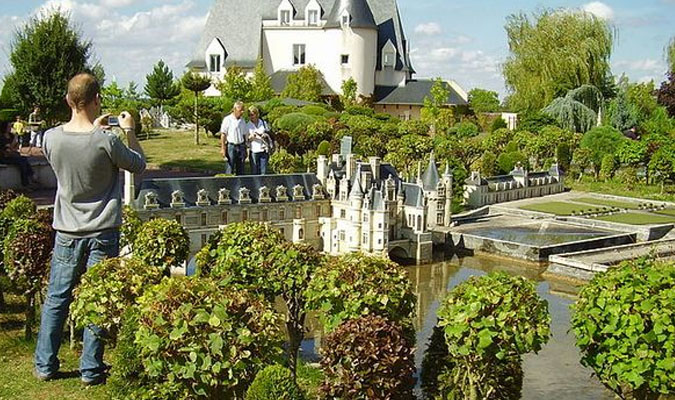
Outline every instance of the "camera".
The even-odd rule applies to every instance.
[[[107,121],[107,125],[111,127],[119,127],[119,118],[116,116],[109,116]]]

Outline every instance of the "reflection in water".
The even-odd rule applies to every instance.
[[[471,276],[481,275],[494,271],[503,271],[509,274],[524,276],[537,282],[537,290],[540,296],[548,301],[552,320],[551,330],[553,335],[548,343],[538,355],[533,354],[524,356],[523,368],[525,375],[523,385],[523,399],[544,399],[548,398],[578,400],[612,399],[613,397],[595,378],[591,378],[591,371],[579,365],[580,356],[574,344],[574,336],[570,331],[570,316],[569,305],[573,303],[572,296],[576,287],[552,281],[545,281],[541,275],[547,266],[541,264],[525,263],[508,259],[486,256],[461,257],[429,265],[407,268],[411,280],[418,300],[416,321],[417,341],[416,365],[419,373],[425,349],[436,323],[436,313],[441,301],[449,290]],[[550,290],[554,284],[556,291]]]
[[[553,227],[542,224],[539,229],[530,226],[510,227],[498,227],[500,228],[488,227],[466,230],[465,233],[497,240],[501,240],[525,244],[533,246],[545,246],[564,243],[591,239],[604,236],[608,236],[611,233],[585,229],[577,227],[571,228],[558,225]]]

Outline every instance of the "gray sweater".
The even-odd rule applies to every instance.
[[[79,237],[93,236],[102,231],[119,228],[122,222],[121,208],[122,204],[119,172],[120,168],[135,173],[142,173],[146,166],[143,156],[127,147],[113,133],[97,128],[91,132],[85,133],[67,132],[60,126],[47,131],[44,138],[43,150],[56,175],[58,183],[54,207],[54,218],[53,227],[57,231]]]

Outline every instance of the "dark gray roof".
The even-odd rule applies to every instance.
[[[432,153],[430,158],[428,167],[424,174],[422,178],[423,185],[424,191],[436,191],[440,180],[440,176]]]
[[[430,79],[422,80],[410,80],[403,86],[376,86],[375,91],[375,104],[400,104],[423,105],[425,97],[429,97],[434,81]],[[453,87],[444,81],[445,86],[450,91],[446,105],[464,105],[468,104],[466,100],[461,97]]]
[[[327,21],[325,27],[328,28],[341,27],[341,16],[345,10],[348,12],[351,18],[350,23],[350,27],[355,28],[364,28],[377,29],[377,24],[376,24],[371,10],[366,0],[336,0],[331,10],[326,19]]]
[[[288,201],[292,201],[292,189],[297,185],[301,185],[304,189],[304,195],[307,200],[312,200],[313,186],[320,182],[315,174],[291,174],[285,175],[246,176],[228,177],[213,177],[154,179],[143,181],[138,195],[133,202],[134,209],[143,209],[146,192],[154,191],[157,195],[157,199],[161,209],[170,207],[172,193],[178,189],[184,193],[184,202],[188,208],[196,205],[198,191],[204,189],[208,191],[209,198],[212,205],[218,204],[219,189],[224,188],[230,190],[230,197],[233,203],[237,203],[239,199],[239,188],[244,187],[250,190],[250,197],[253,204],[258,203],[259,188],[266,186],[270,191],[270,196],[275,199],[277,186],[285,186],[287,190]]]
[[[402,191],[404,195],[404,205],[410,206],[423,207],[424,195],[422,188],[416,184],[403,182],[401,186]]]
[[[277,93],[281,93],[287,85],[289,75],[297,71],[289,70],[281,70],[274,73],[270,76],[271,85],[273,89]],[[321,74],[321,80],[322,90],[321,95],[326,96],[332,96],[336,94],[330,87]]]
[[[227,52],[226,66],[235,64],[242,67],[253,67],[262,52],[261,32],[262,20],[272,20],[277,18],[277,10],[282,0],[248,0],[243,4],[237,0],[215,0],[208,16],[205,28],[193,54],[192,60],[189,65],[194,68],[207,68],[204,62],[206,49],[214,38],[219,38]],[[407,44],[396,0],[351,0],[355,3],[352,8],[360,13],[351,13],[353,20],[364,21],[372,19],[378,28],[377,68],[381,68],[381,49],[389,39],[396,46],[398,55],[395,69],[409,71],[414,73],[407,49]],[[296,11],[294,20],[302,20],[305,16],[304,11],[310,0],[290,0]],[[344,0],[317,0],[323,11],[333,10],[335,3]],[[370,9],[371,17],[360,15],[361,9]],[[363,3],[370,7],[363,7]]]

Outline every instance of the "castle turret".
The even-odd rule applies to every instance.
[[[452,221],[451,222],[452,214],[452,206],[453,184],[453,177],[452,172],[450,169],[449,163],[446,163],[446,167],[442,179],[442,181],[445,187],[445,204],[444,211],[445,213],[444,218],[445,226],[450,226]],[[443,201],[440,198],[439,201]]]
[[[323,155],[319,155],[317,159],[317,177],[323,186],[326,186],[326,182],[328,177],[329,170],[328,165],[328,161],[327,157]]]

